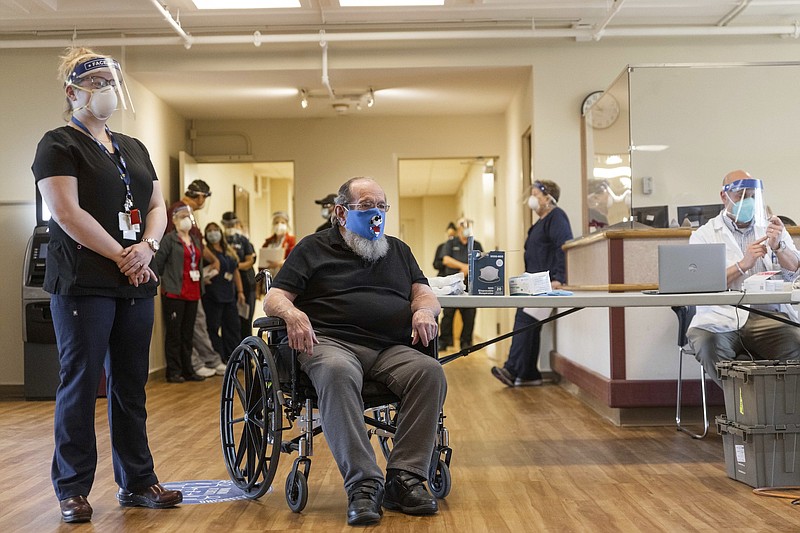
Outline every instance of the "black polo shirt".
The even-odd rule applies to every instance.
[[[411,336],[411,288],[414,283],[428,284],[409,247],[397,238],[386,236],[389,246],[388,255],[373,263],[365,261],[348,248],[340,233],[337,225],[330,229],[312,234],[302,239],[289,255],[274,281],[273,286],[297,295],[293,305],[307,314],[316,333],[378,350],[393,345],[409,343]]]
[[[468,244],[462,243],[459,237],[455,236],[444,243],[444,247],[442,251],[442,257],[449,256],[456,260],[466,264],[468,264]],[[445,275],[451,275],[460,272],[459,268],[445,267]],[[483,252],[482,245],[476,239],[473,243],[473,250]]]

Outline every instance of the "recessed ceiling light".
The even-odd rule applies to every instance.
[[[443,6],[445,0],[339,0],[339,5],[342,7],[378,7],[401,6]]]
[[[192,0],[195,5],[198,9],[258,9],[281,8],[301,8],[300,0]]]

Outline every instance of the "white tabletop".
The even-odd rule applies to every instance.
[[[532,307],[547,308],[588,307],[666,307],[688,305],[722,305],[755,304],[800,303],[800,289],[791,291],[759,292],[744,293],[736,291],[728,291],[716,293],[674,294],[646,294],[639,292],[576,291],[570,296],[477,296],[473,295],[439,296],[438,299],[442,307],[470,308],[513,308]]]

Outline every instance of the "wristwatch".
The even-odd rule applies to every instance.
[[[786,243],[782,240],[781,240],[776,248],[772,249],[774,251],[772,252],[777,252],[786,248]]]
[[[159,241],[157,239],[149,238],[144,238],[143,237],[142,242],[147,243],[151,249],[154,253],[158,252],[160,245]]]

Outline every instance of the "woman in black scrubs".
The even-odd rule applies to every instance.
[[[210,253],[217,259],[219,266],[219,273],[209,279],[202,297],[202,304],[205,311],[209,337],[215,350],[221,354],[223,361],[227,362],[231,354],[243,338],[237,305],[246,304],[239,268],[239,257],[236,251],[228,242],[219,224],[212,222],[205,226],[206,254]]]
[[[52,214],[44,287],[51,295],[51,308],[61,367],[54,414],[55,448],[51,476],[64,522],[89,522],[93,513],[87,498],[93,483],[98,458],[94,426],[96,393],[105,367],[114,477],[120,488],[117,497],[121,506],[171,507],[183,501],[181,492],[166,490],[158,483],[146,435],[145,385],[147,380],[157,278],[150,266],[166,224],[165,202],[148,152],[140,141],[109,129],[105,124],[117,107],[128,107],[121,68],[116,60],[84,48],[70,48],[61,59],[60,78],[64,83],[67,125],[47,132],[39,143],[32,169],[42,196]]]

